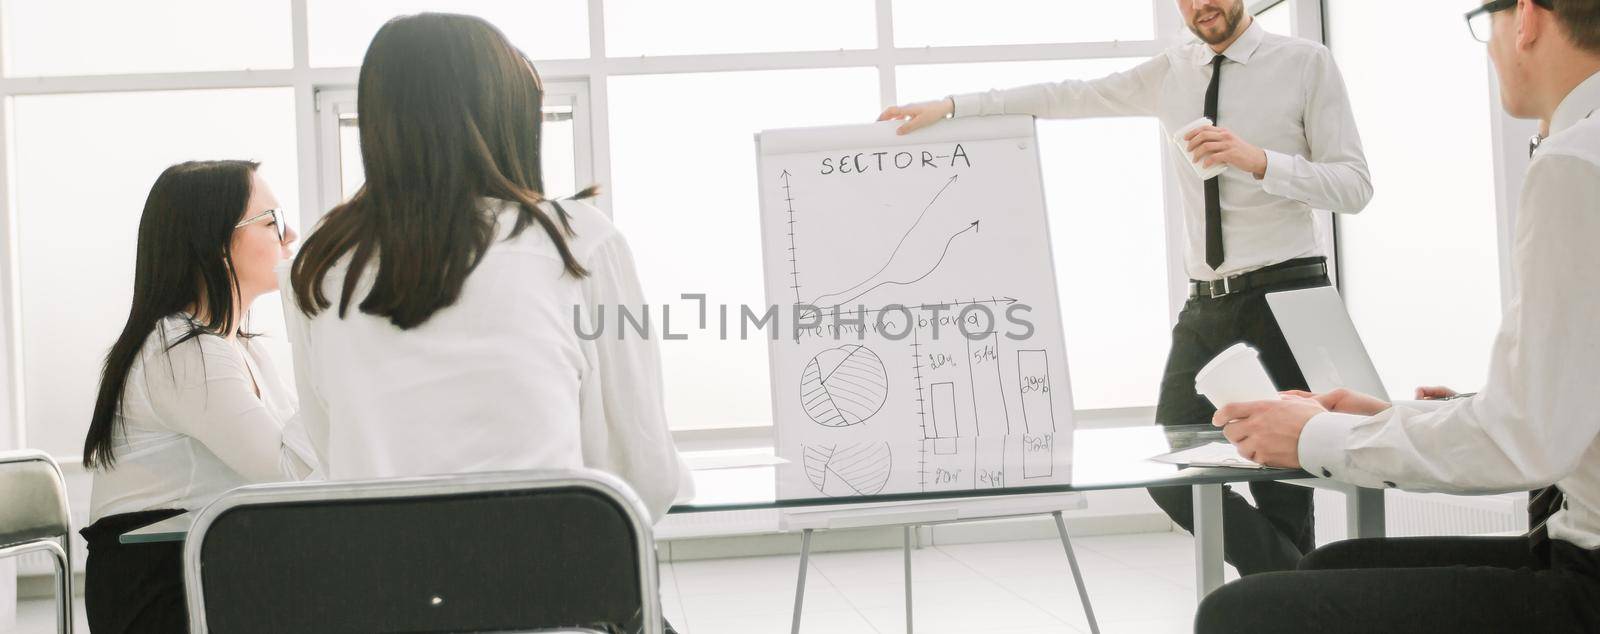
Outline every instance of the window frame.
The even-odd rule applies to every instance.
[[[344,200],[339,131],[343,119],[356,114],[357,102],[356,89],[352,86],[331,86],[316,88],[316,121],[318,178],[314,185],[319,203],[316,207],[301,211],[301,225],[308,227],[314,226],[326,212]],[[587,84],[583,81],[552,81],[544,82],[545,103],[566,106],[572,109],[575,176],[579,188],[594,183],[591,136],[592,114],[589,110]]]
[[[14,245],[19,241],[13,193],[12,98],[18,95],[161,90],[290,87],[295,91],[296,139],[302,222],[308,226],[339,200],[337,129],[340,108],[353,107],[358,67],[314,68],[309,61],[307,0],[278,0],[289,3],[293,66],[287,69],[20,78],[0,76],[0,245],[8,246],[0,256],[0,404],[0,447],[25,446],[26,408],[22,389],[18,287]],[[580,59],[535,60],[552,93],[573,99],[575,164],[580,182],[608,183],[611,173],[607,83],[611,77],[646,74],[865,67],[878,69],[880,105],[894,105],[897,67],[908,65],[1154,56],[1187,33],[1171,0],[1153,0],[1151,40],[899,48],[894,45],[893,0],[875,0],[876,47],[856,50],[707,54],[625,58],[606,56],[604,0],[588,0],[589,57]],[[1171,321],[1188,297],[1181,255],[1184,241],[1181,208],[1171,167],[1163,160],[1162,175]],[[1322,42],[1322,0],[1269,0],[1247,4],[1254,13],[1290,1],[1295,31]],[[674,431],[679,440],[721,442],[770,436],[770,424],[719,429]],[[1077,412],[1097,424],[1133,424],[1154,415],[1153,406]],[[603,193],[596,202],[608,214],[612,212],[610,197]],[[0,40],[0,68],[4,63],[5,43]],[[1146,142],[1159,145],[1165,141],[1153,137]]]

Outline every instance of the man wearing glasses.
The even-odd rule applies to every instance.
[[[1466,14],[1474,36],[1487,42],[1500,79],[1502,104],[1512,116],[1538,119],[1542,126],[1517,207],[1513,261],[1515,284],[1493,349],[1488,383],[1482,393],[1455,400],[1389,404],[1373,397],[1341,391],[1309,398],[1236,404],[1221,409],[1214,420],[1247,458],[1364,486],[1474,494],[1532,490],[1528,535],[1513,537],[1381,539],[1341,541],[1308,554],[1298,570],[1246,578],[1217,590],[1201,604],[1195,624],[1199,632],[1293,631],[1600,632],[1600,415],[1592,401],[1600,376],[1600,202],[1600,0],[1492,0]]]

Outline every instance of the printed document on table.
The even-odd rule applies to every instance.
[[[1270,468],[1240,456],[1232,444],[1225,442],[1213,442],[1207,444],[1152,457],[1151,461],[1188,466],[1215,467]]]

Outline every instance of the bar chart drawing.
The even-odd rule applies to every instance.
[[[1018,383],[1021,394],[1023,420],[1026,433],[1031,434],[1053,433],[1055,429],[1054,410],[1052,399],[1047,355],[1045,350],[1017,350]]]
[[[1001,347],[998,333],[992,331],[983,334],[980,339],[966,338],[968,376],[974,412],[977,417],[977,436],[1011,434],[1009,407],[1006,402],[999,358]]]
[[[1018,383],[1021,395],[1025,432],[1022,437],[1024,479],[1049,478],[1054,474],[1054,436],[1055,431],[1054,410],[1047,355],[1045,350],[1017,350]]]

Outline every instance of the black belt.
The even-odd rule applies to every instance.
[[[1213,281],[1191,281],[1189,285],[1190,299],[1199,298],[1217,299],[1225,296],[1276,285],[1326,277],[1327,267],[1325,258],[1313,259],[1293,260],[1262,269]]]

